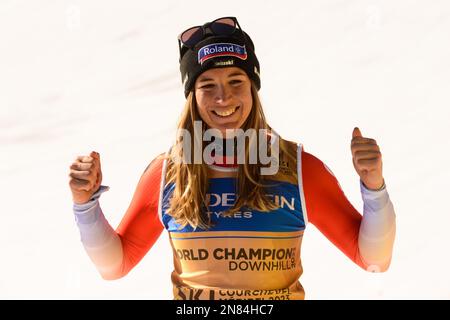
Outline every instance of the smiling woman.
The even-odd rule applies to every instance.
[[[248,117],[252,108],[253,101],[251,90],[251,82],[248,76],[241,69],[234,67],[227,67],[225,68],[216,68],[205,71],[197,80],[195,84],[195,95],[199,112],[201,117],[209,127],[219,129],[224,137],[226,136],[226,129],[230,129],[241,128]]]
[[[356,264],[367,271],[380,272],[387,270],[390,263],[395,235],[395,213],[384,183],[380,148],[374,139],[363,137],[358,127],[353,130],[351,146],[354,167],[360,178],[361,193],[364,203],[362,216],[347,199],[330,169],[316,157],[304,151],[302,144],[281,139],[267,122],[258,95],[261,85],[259,64],[251,38],[242,30],[235,17],[225,17],[186,30],[179,35],[180,67],[186,100],[177,128],[190,134],[177,137],[174,144],[164,153],[155,158],[143,173],[127,212],[116,230],[110,226],[100,207],[99,196],[109,188],[101,185],[102,177],[99,153],[93,152],[88,156],[79,156],[71,166],[70,181],[74,204],[74,211],[84,247],[104,279],[116,279],[124,276],[142,259],[164,230],[168,232],[173,252],[174,268],[172,278],[174,299],[304,299],[305,293],[299,279],[303,271],[300,255],[303,235],[308,222],[312,223],[340,250]],[[211,162],[185,162],[178,159],[186,159],[184,145],[199,146],[201,151],[207,150],[205,135],[212,129],[222,134],[213,142],[223,147],[214,149]],[[269,154],[276,164],[276,171],[267,172],[261,157],[254,163],[255,154]],[[239,162],[233,150],[239,150],[240,141],[244,143],[243,162]],[[262,134],[241,139],[241,133],[255,132]],[[200,129],[201,137],[195,134],[196,127]]]

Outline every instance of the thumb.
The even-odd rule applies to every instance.
[[[99,160],[100,158],[100,157],[99,153],[95,151],[91,151],[90,156],[94,158],[95,159]]]
[[[362,137],[362,135],[360,129],[357,127],[356,126],[353,130],[352,134],[352,138],[358,137]]]
[[[94,160],[95,164],[96,162],[99,168],[101,167],[100,158],[100,154],[98,152],[94,151],[93,150],[90,154],[90,155]]]

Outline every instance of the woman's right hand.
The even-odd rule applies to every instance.
[[[85,204],[99,188],[102,181],[102,174],[101,170],[100,157],[99,153],[92,151],[89,156],[78,156],[70,167],[70,171],[69,178],[70,176],[69,186],[70,186],[74,203],[79,204]]]

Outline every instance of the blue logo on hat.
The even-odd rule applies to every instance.
[[[198,54],[198,63],[201,64],[207,60],[215,57],[226,56],[233,56],[243,60],[247,60],[247,54],[245,46],[241,46],[236,44],[228,43],[217,43],[213,44],[209,44],[199,49]]]

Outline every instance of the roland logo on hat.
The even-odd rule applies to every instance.
[[[238,58],[242,60],[247,60],[247,52],[244,44],[243,46],[231,43],[213,43],[203,47],[198,50],[198,64],[202,64],[209,59],[216,57],[227,56],[233,56]]]

